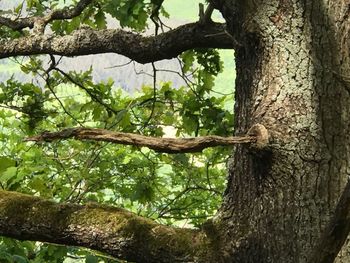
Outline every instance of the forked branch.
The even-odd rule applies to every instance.
[[[209,4],[204,12],[204,7],[203,3],[199,3],[199,23],[203,25],[203,26],[207,24],[212,23],[211,17],[214,10],[214,6],[213,5],[209,3]]]

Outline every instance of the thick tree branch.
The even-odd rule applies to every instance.
[[[328,227],[326,229],[319,243],[315,248],[313,252],[312,256],[308,262],[311,263],[333,263],[338,254],[345,242],[349,234],[350,230],[350,179],[346,185],[338,203],[334,216]]]
[[[231,145],[239,143],[255,143],[260,149],[267,144],[266,138],[267,134],[266,128],[261,125],[259,127],[260,131],[254,131],[255,133],[250,132],[247,136],[224,137],[216,136],[207,136],[191,138],[169,138],[151,137],[129,133],[115,132],[102,129],[80,128],[74,128],[68,129],[58,132],[45,132],[40,135],[26,138],[25,141],[51,141],[63,139],[74,138],[80,140],[87,140],[104,141],[119,144],[141,146],[145,146],[158,152],[173,153],[199,152],[208,147],[223,146]],[[266,134],[262,135],[263,130]]]
[[[23,18],[12,19],[4,17],[0,17],[0,24],[8,27],[14,30],[20,30],[27,27],[32,28],[35,26],[35,23],[39,23],[43,26],[54,20],[70,19],[80,15],[82,12],[93,0],[80,0],[75,7],[71,8],[68,7],[58,10],[51,11],[50,13],[45,16],[41,17],[38,16]]]
[[[81,246],[105,252],[115,257],[133,262],[194,262],[196,257],[206,252],[209,243],[205,233],[198,230],[181,229],[160,225],[151,220],[140,217],[123,209],[103,206],[95,204],[94,205],[60,204],[40,198],[13,192],[0,191],[0,235],[23,240],[33,240],[68,245]]]
[[[121,30],[111,29],[102,30],[82,29],[74,31],[71,35],[62,36],[44,35],[35,35],[12,40],[4,40],[0,41],[0,58],[5,58],[15,56],[22,56],[40,54],[49,54],[67,56],[73,56],[106,53],[116,53],[130,58],[140,63],[147,63],[165,59],[170,59],[175,57],[188,49],[197,48],[233,48],[233,42],[230,36],[225,33],[225,24],[213,23],[202,26],[198,23],[191,23],[179,27],[173,30],[151,37],[142,36],[138,34]]]

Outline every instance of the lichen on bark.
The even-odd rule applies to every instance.
[[[63,203],[57,203],[40,198],[13,192],[0,191],[0,231],[4,234],[16,238],[26,240],[36,240],[68,245],[79,245],[102,251],[119,258],[140,262],[178,262],[205,262],[213,250],[210,235],[201,230],[176,228],[158,224],[152,220],[138,216],[124,209],[92,203],[84,206],[75,204]]]

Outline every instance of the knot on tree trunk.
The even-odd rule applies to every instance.
[[[269,143],[269,135],[268,131],[263,124],[254,124],[249,130],[247,133],[248,136],[254,136],[256,139],[256,141],[250,145],[251,147],[259,150],[265,148]]]

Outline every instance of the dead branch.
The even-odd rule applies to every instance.
[[[254,128],[249,131],[249,135],[243,136],[224,137],[214,136],[216,135],[191,138],[170,138],[150,137],[137,134],[117,132],[110,131],[102,129],[82,128],[73,128],[67,129],[57,132],[45,132],[39,135],[25,138],[25,141],[43,141],[50,142],[55,140],[59,140],[73,138],[79,140],[87,140],[102,141],[125,145],[144,146],[159,152],[170,153],[178,153],[201,152],[204,148],[219,146],[226,146],[243,143],[249,143],[255,145],[260,149],[264,147],[268,142],[268,136],[266,128],[263,126],[258,124],[253,126]]]

